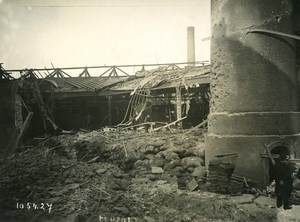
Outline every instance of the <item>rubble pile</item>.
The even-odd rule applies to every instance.
[[[98,214],[117,215],[137,217],[144,215],[147,203],[142,205],[130,195],[124,196],[124,192],[135,184],[148,184],[163,180],[177,186],[178,178],[198,176],[197,170],[204,169],[204,150],[201,150],[203,141],[189,138],[194,135],[168,134],[162,136],[158,134],[137,134],[133,132],[114,132],[104,133],[94,131],[89,133],[80,133],[73,135],[63,135],[49,138],[36,147],[14,155],[0,162],[0,170],[2,177],[0,184],[0,215],[9,217],[13,214],[18,222],[18,216],[26,222],[26,217],[39,222],[39,217],[64,218],[79,211],[82,217]],[[21,211],[15,208],[17,203],[26,205],[28,203],[52,203],[51,215],[46,211]]]
[[[110,214],[118,213],[118,210],[113,210],[117,203],[120,205],[125,206],[131,203],[130,199],[123,196],[120,192],[124,191],[131,183],[131,176],[125,173],[117,166],[113,164],[100,162],[89,163],[72,159],[68,159],[60,156],[52,150],[47,147],[39,148],[35,148],[13,156],[1,163],[0,170],[2,176],[0,191],[0,215],[3,217],[17,216],[22,219],[15,221],[26,221],[27,217],[31,219],[27,221],[34,221],[32,218],[36,217],[36,221],[40,221],[38,216],[56,218],[62,218],[79,211],[84,216],[99,212],[110,212]],[[17,203],[25,205],[26,210],[26,203],[46,204],[52,204],[51,214],[48,209],[35,211],[25,210],[21,211],[15,207]],[[131,211],[131,216],[136,216],[137,212],[143,213],[138,204],[136,212]]]
[[[76,160],[82,160],[86,162],[105,162],[117,165],[120,169],[136,178],[142,178],[153,181],[162,179],[172,183],[176,181],[181,188],[187,188],[187,183],[194,178],[197,180],[206,175],[206,169],[204,165],[204,147],[203,138],[192,133],[188,134],[176,133],[178,134],[163,134],[159,133],[147,134],[137,134],[131,131],[119,132],[103,132],[100,134],[96,131],[85,134],[80,134],[73,136],[69,139],[64,136],[55,137],[44,143],[49,147],[59,147],[54,150],[64,156],[67,153],[72,153],[68,158],[76,156]]]
[[[224,204],[227,197],[203,192],[214,187],[214,191],[225,193],[234,187],[232,182],[235,177],[232,173],[234,166],[219,160],[212,162],[209,166],[209,173],[207,177],[204,165],[204,147],[203,138],[193,133],[153,133],[149,134],[130,131],[99,132],[94,131],[89,133],[78,133],[74,135],[62,135],[49,138],[35,147],[9,157],[0,162],[0,171],[2,178],[0,182],[0,221],[10,221],[14,222],[23,221],[41,222],[68,221],[99,221],[98,216],[110,218],[130,218],[134,221],[169,221],[171,216],[173,221],[194,221],[229,220],[236,216],[236,203]],[[27,204],[51,204],[51,208],[33,210],[25,209]],[[16,204],[21,204],[25,206],[24,210],[17,209]]]

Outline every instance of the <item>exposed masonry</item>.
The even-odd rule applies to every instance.
[[[282,36],[274,36],[274,32],[289,34],[293,33],[293,6],[292,1],[270,0],[263,1],[257,0],[251,1],[226,0],[222,1],[212,0],[212,8],[211,71],[211,102],[206,143],[206,165],[217,155],[228,153],[237,153],[238,157],[233,159],[236,163],[235,173],[246,177],[265,185],[268,185],[268,162],[259,155],[265,151],[265,145],[280,140],[294,145],[296,155],[300,154],[297,148],[300,143],[300,114],[298,96],[298,86],[296,76],[296,56],[293,39]],[[254,29],[266,30],[266,32],[250,32]]]

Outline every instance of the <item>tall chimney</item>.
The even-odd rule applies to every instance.
[[[195,27],[191,26],[187,28],[187,58],[188,66],[190,67],[194,67],[195,65],[195,49],[194,32],[194,28]]]

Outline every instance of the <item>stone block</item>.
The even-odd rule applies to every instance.
[[[198,184],[196,180],[195,179],[194,177],[192,180],[187,183],[187,187],[190,191],[194,191],[198,186]]]
[[[161,167],[157,167],[153,166],[152,168],[151,166],[151,172],[154,174],[160,174],[164,173],[164,171]]]

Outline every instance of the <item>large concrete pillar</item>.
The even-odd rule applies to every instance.
[[[206,140],[206,164],[217,154],[237,152],[238,156],[234,161],[236,165],[235,173],[250,178],[264,185],[268,183],[268,162],[259,155],[265,152],[265,146],[280,140],[284,140],[286,144],[293,144],[288,149],[298,152],[298,144],[300,128],[299,116],[297,104],[297,89],[294,42],[292,40],[264,34],[248,33],[249,28],[256,28],[288,33],[292,33],[292,1],[270,0],[211,0],[212,18],[211,58],[212,64],[211,89],[211,105],[209,118],[208,133]]]
[[[195,46],[194,31],[194,27],[191,26],[187,28],[187,58],[188,66],[190,67],[194,67],[195,65]]]

